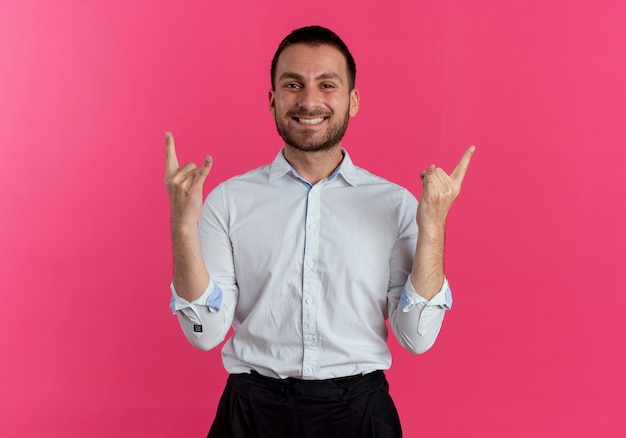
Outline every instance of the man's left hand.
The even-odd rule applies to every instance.
[[[454,201],[460,192],[462,183],[470,163],[471,158],[475,150],[475,146],[470,146],[464,153],[457,165],[449,176],[443,169],[437,167],[433,164],[419,174],[423,184],[423,191],[418,206],[416,218],[420,232],[437,231],[443,231],[448,213]]]

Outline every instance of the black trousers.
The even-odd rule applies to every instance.
[[[325,438],[333,437],[375,438],[397,438],[402,436],[398,413],[388,391],[388,383],[382,370],[370,374],[318,381],[311,381],[295,379],[274,379],[262,376],[257,373],[230,375],[218,406],[215,420],[208,434],[209,438]]]

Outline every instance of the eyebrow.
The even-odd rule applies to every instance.
[[[343,81],[341,76],[336,73],[332,72],[326,72],[319,75],[314,79],[319,80],[336,80],[343,85]],[[287,79],[292,79],[301,81],[305,80],[303,76],[297,73],[293,72],[284,72],[280,77],[280,81]]]

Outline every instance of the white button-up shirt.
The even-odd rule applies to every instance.
[[[416,293],[408,279],[415,253],[418,229],[415,220],[417,201],[409,191],[353,165],[349,156],[344,150],[344,159],[332,175],[312,186],[298,175],[279,152],[273,163],[221,183],[207,196],[199,226],[202,251],[211,280],[203,296],[190,303],[179,297],[172,286],[171,309],[177,314],[184,332],[192,344],[202,349],[212,349],[224,339],[231,325],[235,330],[222,349],[223,364],[229,373],[246,373],[253,370],[270,377],[282,378],[323,379],[352,375],[390,368],[391,356],[387,343],[387,319],[401,345],[419,354],[432,346],[440,329],[445,312],[452,304],[447,279],[441,291],[428,302]]]

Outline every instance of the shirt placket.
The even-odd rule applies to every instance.
[[[306,378],[313,378],[317,370],[319,354],[318,350],[317,317],[317,311],[319,296],[319,275],[317,274],[319,247],[320,215],[320,196],[323,183],[321,182],[310,188],[308,195],[305,228],[305,243],[303,276],[302,313],[303,352],[302,375]]]

